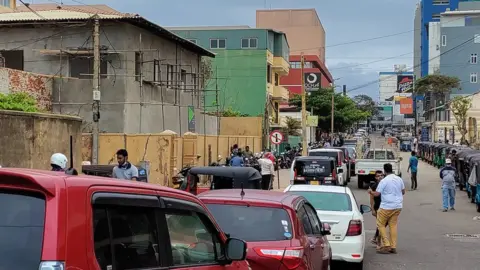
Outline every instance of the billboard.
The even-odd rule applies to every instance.
[[[413,114],[413,99],[410,97],[405,97],[407,98],[400,99],[400,114],[406,115]]]
[[[305,73],[304,76],[305,91],[307,92],[318,91],[321,85],[321,73]]]
[[[408,92],[413,90],[414,78],[414,76],[412,75],[398,75],[397,78],[397,92],[400,93]]]

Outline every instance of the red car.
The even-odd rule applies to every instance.
[[[198,196],[206,205],[217,221],[223,231],[233,237],[240,237],[248,243],[247,259],[252,269],[269,269],[284,270],[288,269],[311,270],[329,270],[332,254],[329,243],[326,236],[330,234],[330,228],[328,224],[322,225],[314,208],[304,197],[286,193],[257,190],[243,190],[244,194],[238,189],[230,189],[228,190],[216,190],[203,193]]]
[[[43,269],[47,270],[60,269],[103,270],[138,269],[173,269],[228,270],[248,269],[246,258],[246,243],[241,240],[225,237],[203,203],[193,195],[182,191],[139,182],[84,175],[72,176],[64,173],[38,170],[1,168],[0,175],[0,269]]]

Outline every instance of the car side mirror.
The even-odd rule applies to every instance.
[[[228,260],[233,261],[241,261],[245,259],[247,251],[247,243],[242,240],[234,238],[229,238],[226,243],[226,256]]]
[[[322,226],[322,235],[331,235],[331,226],[327,223],[323,223]]]
[[[361,205],[360,208],[361,215],[362,214],[368,213],[372,211],[371,207],[367,205]]]

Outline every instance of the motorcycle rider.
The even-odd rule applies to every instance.
[[[52,169],[52,171],[65,171],[68,163],[68,159],[67,158],[64,154],[60,153],[56,153],[51,156],[50,162]]]

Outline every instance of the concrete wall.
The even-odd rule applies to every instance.
[[[290,55],[299,54],[303,51],[307,55],[318,55],[322,62],[325,62],[325,30],[321,22],[315,9],[290,9],[288,10],[257,10],[256,15],[256,27],[261,28],[269,28],[283,32],[286,34],[290,48]]]
[[[203,110],[203,91],[199,91],[199,80],[194,83],[193,73],[198,75],[200,68],[200,56],[184,48],[169,40],[160,37],[142,29],[126,23],[113,23],[101,22],[100,45],[109,48],[110,54],[102,55],[102,59],[108,62],[106,72],[101,73],[108,77],[101,80],[100,90],[102,95],[100,130],[107,132],[138,133],[158,132],[168,129],[181,133],[187,132],[187,106],[192,105],[196,107],[197,123],[196,132],[204,132],[201,114]],[[91,35],[92,25],[67,28],[56,26],[40,26],[34,27],[16,27],[0,29],[0,39],[13,41],[0,44],[0,51],[19,48],[24,50],[24,70],[31,72],[56,76],[53,82],[53,112],[81,115],[85,121],[85,130],[88,131],[91,120],[92,84],[91,80],[70,78],[70,59],[64,56],[42,54],[39,50],[55,50],[82,47],[93,48]],[[135,51],[144,51],[143,62],[143,88],[135,77],[136,62]],[[206,134],[216,134],[216,117],[207,117]],[[166,88],[167,74],[167,65],[173,65],[173,83]],[[160,69],[156,71],[156,84],[148,83],[154,80],[154,59],[161,60]],[[181,85],[181,68],[187,73],[185,85]],[[40,41],[33,43],[21,42],[38,36]]]
[[[220,134],[223,135],[258,136],[262,136],[262,117],[220,117]]]
[[[59,152],[69,156],[70,136],[73,136],[74,148],[74,164],[75,168],[80,169],[82,159],[81,146],[81,118],[70,116],[46,114],[9,111],[0,111],[0,144],[2,148],[0,152],[0,165],[6,167],[13,167],[43,169],[50,169],[50,158],[53,153]]]
[[[260,136],[206,136],[189,133],[185,133],[181,137],[174,133],[164,132],[155,134],[140,134],[104,133],[99,136],[99,164],[114,164],[116,161],[115,154],[118,149],[124,148],[129,151],[129,159],[133,164],[137,164],[141,161],[146,161],[150,163],[149,182],[152,183],[167,186],[172,186],[171,180],[178,170],[186,165],[197,166],[207,166],[212,162],[216,161],[218,156],[221,155],[223,163],[230,152],[230,148],[233,144],[237,144],[242,148],[248,145],[255,152],[260,152],[262,148]],[[91,160],[91,134],[83,134],[82,142],[82,151],[81,155],[84,160]],[[196,156],[200,156],[199,160]]]
[[[0,68],[0,93],[7,94],[21,92],[27,93],[36,99],[38,108],[43,111],[48,112],[52,110],[52,102],[51,104],[53,82],[52,81],[52,76],[40,75],[7,68]]]
[[[440,47],[441,58],[440,73],[446,75],[458,77],[461,81],[462,90],[457,92],[452,92],[452,94],[463,94],[461,95],[476,93],[480,88],[480,75],[478,66],[480,65],[480,43],[476,43],[473,41],[474,35],[480,33],[480,25],[475,26],[455,27],[442,27],[441,31],[441,35],[445,35],[447,40],[446,45]],[[477,83],[471,83],[470,81],[470,73],[477,73]],[[471,54],[477,54],[477,64],[470,64],[470,58]],[[461,45],[459,44],[463,44],[460,49],[452,49]],[[468,39],[471,42],[464,44]],[[449,51],[448,54],[444,52]]]
[[[440,72],[440,64],[441,57],[440,53],[441,49],[441,26],[440,22],[430,22],[429,25],[429,45],[430,43],[429,52],[429,56],[430,58],[429,63],[428,74],[434,74]]]

